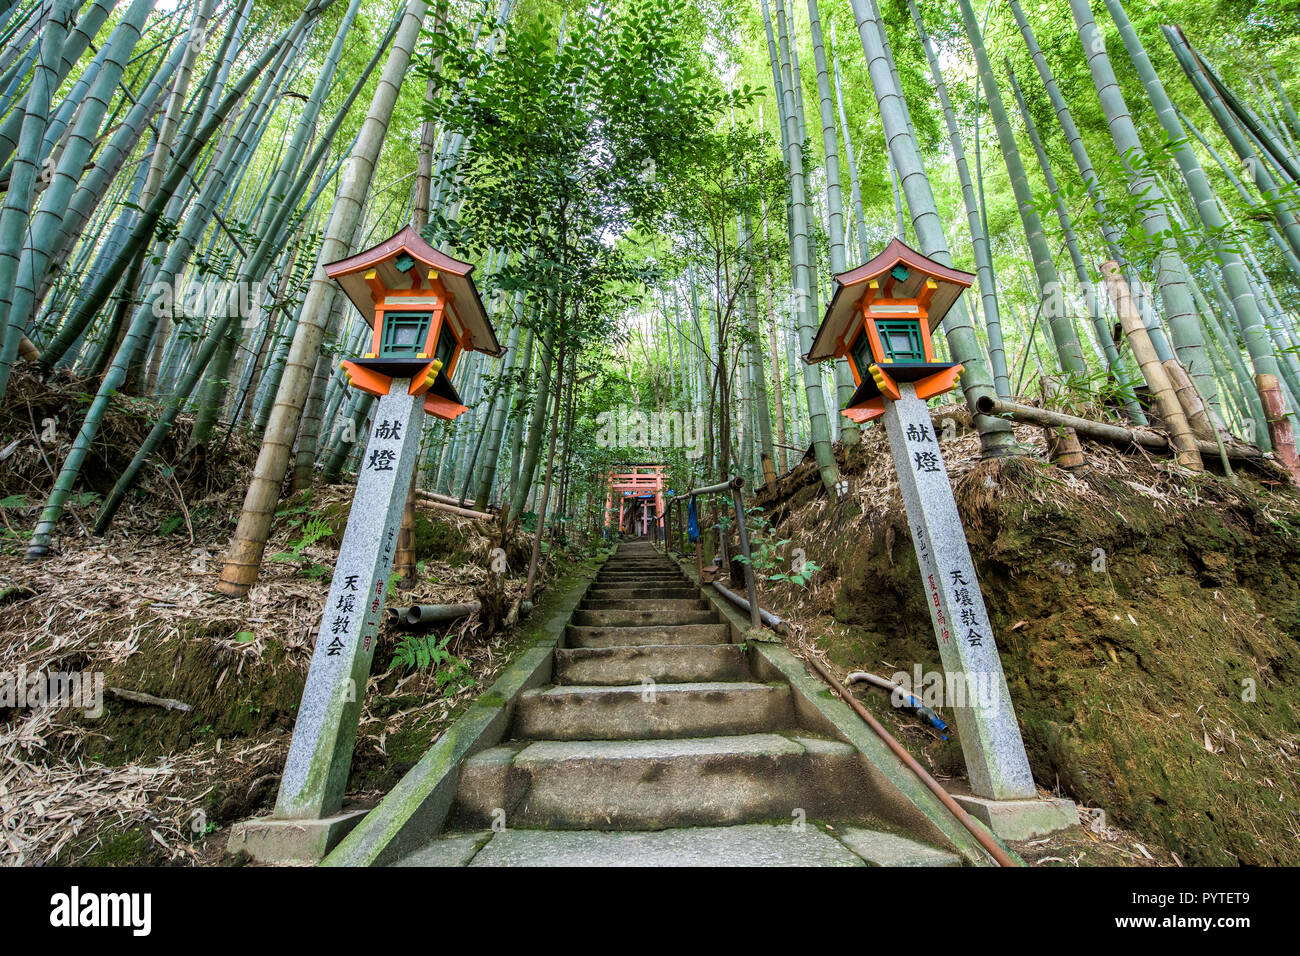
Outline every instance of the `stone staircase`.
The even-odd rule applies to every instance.
[[[555,651],[552,685],[522,692],[505,741],[471,756],[463,764],[446,831],[396,865],[960,865],[958,855],[885,830],[870,805],[862,755],[854,746],[801,727],[789,684],[755,681],[743,646],[731,643],[731,628],[672,561],[644,543],[623,544],[600,570],[568,625],[565,646]]]

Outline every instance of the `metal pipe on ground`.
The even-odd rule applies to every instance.
[[[1165,436],[1147,429],[1110,424],[999,399],[984,394],[976,402],[978,412],[985,415],[1005,415],[1019,422],[1047,427],[1067,427],[1086,437],[1123,447],[1135,445],[1153,450],[1172,453],[1172,446]],[[1257,447],[1235,444],[1224,448],[1229,459],[1263,461],[1263,454]],[[1202,454],[1218,457],[1219,448],[1215,442],[1198,440],[1196,444]]]
[[[1020,866],[996,840],[961,807],[954,799],[876,719],[857,698],[850,693],[821,662],[814,658],[810,658],[806,661],[871,728],[900,760],[912,771],[995,860],[1001,867],[1015,867]]]
[[[758,615],[762,623],[778,633],[785,634],[791,633],[788,623],[773,613],[764,609],[759,606]],[[715,581],[711,584],[718,592],[747,613],[751,613],[751,606],[749,601],[719,583]]]
[[[481,603],[476,601],[462,603],[438,605],[431,604],[411,606],[397,611],[398,619],[410,626],[429,626],[435,623],[450,621],[476,613],[481,610]]]

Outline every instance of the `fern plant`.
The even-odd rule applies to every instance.
[[[304,558],[302,551],[333,533],[333,529],[329,523],[318,517],[312,517],[303,522],[299,528],[300,537],[287,543],[290,550],[271,555],[270,560],[296,562],[307,560],[307,565],[302,572],[306,577],[313,579],[321,579],[332,573],[329,567]],[[291,526],[299,526],[297,521]]]
[[[300,526],[301,537],[288,543],[289,551],[281,552],[272,556],[272,560],[281,560],[294,561],[301,560],[303,550],[331,534],[333,530],[329,523],[318,517],[312,517]]]
[[[449,687],[452,691],[474,686],[476,681],[469,675],[468,664],[447,649],[451,635],[442,637],[417,635],[403,635],[398,640],[394,655],[394,664],[400,664],[409,670],[432,668],[435,672],[434,677],[436,686],[440,688]]]

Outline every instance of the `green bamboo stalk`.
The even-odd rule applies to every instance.
[[[80,5],[76,0],[58,0],[51,9],[48,19],[41,25],[38,40],[40,50],[37,72],[28,88],[27,95],[0,124],[0,165],[7,163],[14,157],[24,131],[39,113],[41,136],[35,145],[30,145],[26,161],[30,162],[42,145],[52,103],[52,97],[108,18],[117,0],[97,0],[77,19],[76,12]]]
[[[1207,78],[1203,70],[1203,63],[1176,27],[1165,26],[1161,29],[1185,72],[1232,147],[1274,217],[1278,228],[1295,254],[1300,257],[1300,222],[1289,206],[1290,191],[1280,186],[1254,148],[1248,136]]]
[[[792,73],[788,73],[790,48],[788,34],[784,28],[785,14],[782,0],[776,1],[778,48],[783,62],[782,73],[785,83],[783,111],[789,145],[786,153],[790,184],[792,229],[791,234],[792,304],[797,318],[800,344],[805,353],[811,348],[814,322],[810,307],[810,300],[814,286],[808,232],[808,220],[798,103],[793,91]],[[819,370],[814,366],[804,365],[804,386],[815,455],[824,486],[833,493],[838,479],[838,470],[831,447],[830,428]],[[770,19],[770,13],[764,0],[764,19]]]
[[[1071,9],[1086,53],[1095,88],[1102,105],[1116,150],[1128,174],[1129,193],[1137,200],[1144,230],[1157,251],[1154,264],[1165,315],[1175,353],[1196,386],[1208,410],[1213,412],[1218,403],[1217,390],[1195,307],[1187,287],[1188,270],[1178,250],[1168,216],[1168,200],[1151,173],[1143,147],[1094,19],[1088,0],[1070,0]]]
[[[909,126],[906,103],[895,79],[885,48],[883,24],[874,0],[851,0],[891,158],[900,175],[901,187],[907,198],[920,252],[949,266],[952,261],[940,218],[916,138]],[[972,411],[979,397],[996,394],[991,366],[984,355],[964,301],[959,300],[944,318],[943,323],[952,360],[965,365],[960,384]],[[1017,453],[1018,449],[1009,423],[999,418],[973,415],[984,455],[991,457]]]
[[[826,182],[826,200],[828,212],[829,242],[831,272],[837,274],[846,271],[845,230],[840,179],[838,142],[829,73],[816,0],[808,0],[809,24],[817,75]],[[846,408],[856,388],[846,358],[833,361],[838,406]],[[844,445],[851,446],[859,444],[859,425],[837,414],[834,418],[839,425],[840,438]]]
[[[870,258],[869,249],[857,163],[844,104],[841,73],[837,53],[835,49],[835,21],[831,20],[833,70],[835,82],[836,99],[840,124],[845,143],[845,155],[848,166],[851,188],[851,200],[858,241],[858,250],[861,260],[865,262]]]
[[[979,24],[969,0],[959,0],[959,6],[975,59],[982,88],[995,128],[1032,257],[1039,293],[1039,309],[1046,315],[1059,362],[1068,376],[1083,376],[1087,374],[1087,368],[1073,323],[1064,304],[1063,289],[1037,209],[1016,140],[984,44]]]
[[[26,554],[28,561],[48,556],[52,534],[79,475],[81,467],[97,434],[102,416],[121,383],[136,349],[143,346],[153,310],[142,308],[137,311],[112,367],[105,376],[56,481],[31,538]],[[320,11],[314,7],[277,42],[272,44],[252,66],[217,108],[209,122],[214,129],[247,92],[256,78],[274,58],[283,55],[297,33]],[[148,222],[152,213],[155,221],[166,196],[179,182],[184,171],[193,161],[190,151],[196,152],[206,137],[200,136],[182,158],[182,164],[167,177],[158,197],[142,219]],[[215,200],[221,188],[218,174],[206,193]],[[132,238],[142,250],[145,238],[138,228]],[[218,326],[231,322],[228,315],[218,320]],[[155,427],[159,441],[166,428]]]
[[[1056,198],[1056,213],[1083,298],[1092,316],[1096,346],[1118,389],[1118,394],[1125,407],[1126,416],[1137,425],[1147,425],[1147,420],[1128,381],[1129,375],[1111,335],[1109,322],[1101,308],[1102,297],[1092,281],[1075,235],[1070,214],[1060,194],[1050,161],[1029,110],[1027,102],[1008,61],[1006,65],[1010,84],[1029,139],[1035,152],[1048,194]]]
[[[1258,302],[1250,289],[1241,255],[1234,240],[1230,237],[1215,194],[1203,169],[1192,148],[1174,107],[1121,3],[1117,0],[1105,0],[1108,9],[1119,30],[1121,38],[1171,146],[1179,168],[1204,229],[1204,233],[1215,253],[1218,269],[1228,293],[1236,319],[1256,373],[1277,376],[1279,372],[1276,359],[1269,344]]]
[[[948,131],[950,145],[962,190],[982,301],[984,325],[987,335],[988,349],[998,396],[1005,399],[1012,398],[1008,372],[990,250],[968,165],[958,123],[931,39],[915,1],[908,0],[909,9],[924,50]]]
[[[103,63],[79,104],[76,121],[70,129],[60,157],[30,219],[12,286],[0,274],[0,325],[26,329],[28,319],[34,310],[37,277],[44,275],[48,262],[47,250],[53,243],[61,226],[64,213],[92,151],[99,128],[130,54],[139,41],[143,24],[153,9],[155,0],[134,0],[103,49]]]
[[[14,167],[0,212],[0,290],[9,290],[16,282],[23,237],[28,227],[30,210],[38,173],[38,154],[44,137],[51,100],[58,86],[57,68],[67,32],[66,22],[75,8],[75,0],[60,0],[53,9],[41,35],[38,66],[26,99],[16,149]],[[6,322],[3,342],[0,346],[0,400],[5,395],[11,371],[25,328]]]

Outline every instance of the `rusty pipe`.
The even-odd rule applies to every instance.
[[[975,821],[954,799],[876,719],[857,698],[852,695],[827,668],[814,658],[809,658],[808,663],[868,725],[914,774],[919,778],[995,860],[1001,867],[1015,867],[1020,866],[996,840]]]

